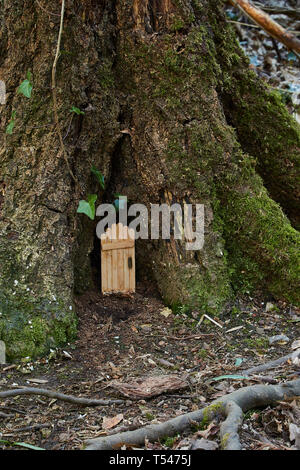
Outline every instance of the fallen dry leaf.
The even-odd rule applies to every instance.
[[[209,436],[214,435],[219,432],[219,427],[213,420],[205,430],[203,430],[197,431],[197,436],[201,436],[202,438],[207,439]]]
[[[107,430],[111,429],[121,422],[123,419],[123,414],[119,414],[111,418],[107,417],[103,417],[103,423],[102,425],[103,429]]]
[[[167,307],[163,309],[160,313],[162,315],[167,318],[168,316],[172,314],[172,310]]]

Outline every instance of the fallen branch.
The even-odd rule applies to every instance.
[[[96,399],[92,399],[76,397],[69,395],[46,389],[37,388],[33,387],[26,387],[26,388],[10,390],[6,391],[0,392],[0,398],[6,398],[18,396],[23,395],[38,395],[56,399],[68,402],[74,404],[89,406],[105,406],[115,404],[119,404],[123,403],[123,400],[112,399],[110,400]]]
[[[269,12],[273,14],[282,14],[295,18],[300,18],[300,10],[276,6],[268,6],[258,2],[254,2],[254,5],[261,9],[261,10]]]
[[[299,54],[300,52],[300,41],[295,37],[287,31],[280,25],[272,19],[269,15],[253,5],[247,0],[229,0],[233,5],[237,7],[247,16],[253,21],[267,32],[271,36],[282,43],[288,48]]]
[[[52,426],[52,424],[50,423],[46,423],[44,424],[37,424],[26,426],[23,427],[10,430],[10,431],[14,433],[23,432],[27,432],[36,431],[42,429],[48,428]],[[6,437],[6,434],[2,434],[5,435]]]
[[[293,359],[300,356],[300,349],[295,350],[295,351],[275,360],[267,362],[267,363],[257,366],[241,371],[242,376],[243,375],[250,375],[254,373],[265,371],[274,368],[290,359]]]
[[[201,423],[204,418],[206,423],[213,420],[217,416],[222,415],[227,417],[221,428],[222,446],[223,450],[239,450],[241,447],[238,436],[238,429],[242,421],[242,413],[250,409],[270,405],[290,397],[300,396],[300,379],[277,385],[256,385],[242,388],[229,394],[217,399],[210,405],[202,409],[178,416],[165,422],[146,426],[136,430],[98,438],[86,440],[86,450],[108,450],[120,448],[120,446],[144,445],[145,439],[154,442],[166,436],[173,436],[190,428],[193,422],[197,422]]]
[[[0,418],[9,418],[14,416],[15,415],[11,414],[4,413],[0,411]]]

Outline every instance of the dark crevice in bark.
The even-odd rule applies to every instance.
[[[48,205],[43,203],[43,204],[40,205],[48,209],[49,211],[57,213],[62,214],[63,212],[59,210],[49,206]]]
[[[101,282],[101,267],[100,246],[100,241],[97,236],[95,231],[94,236],[94,245],[93,250],[90,255],[90,260],[92,271],[92,280],[94,285],[97,290],[100,290]]]

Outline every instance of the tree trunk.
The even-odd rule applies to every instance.
[[[51,83],[51,71],[58,37],[61,2],[6,0],[0,5],[1,19],[0,78],[6,82],[7,102],[1,106],[0,245],[0,338],[5,340],[9,357],[34,356],[74,338],[77,328],[72,296],[93,286],[91,252],[100,248],[95,233],[95,223],[76,211],[79,200],[99,190],[90,170],[94,164],[105,176],[106,188],[102,201],[111,202],[114,193],[126,194],[129,203],[201,203],[205,205],[205,241],[203,249],[195,252],[185,250],[185,244],[178,240],[138,240],[137,245],[138,276],[146,272],[154,278],[166,303],[175,308],[196,309],[217,315],[236,294],[257,289],[294,303],[300,302],[295,282],[299,276],[298,260],[299,234],[291,224],[297,225],[297,200],[296,175],[299,158],[299,127],[288,113],[277,94],[266,88],[251,71],[223,14],[221,1],[213,0],[67,0],[61,48],[56,75],[59,120],[71,170],[77,180],[75,184],[65,161],[54,123]],[[29,69],[33,74],[33,91],[30,99],[15,92]],[[16,114],[13,135],[4,133],[13,110]],[[86,113],[78,115],[69,112],[73,105]]]

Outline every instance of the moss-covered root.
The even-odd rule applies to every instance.
[[[257,288],[271,293],[277,298],[285,299],[290,302],[296,304],[300,302],[300,294],[297,288],[300,272],[299,273],[300,234],[293,228],[277,203],[271,199],[263,185],[260,177],[249,166],[240,164],[240,168],[235,172],[224,176],[220,190],[221,208],[221,216],[224,222],[224,234],[229,254],[228,258],[230,265],[232,281],[237,290],[246,292]],[[240,160],[246,163],[247,157],[240,155]]]
[[[232,87],[230,94],[223,99],[226,114],[229,121],[235,128],[243,150],[254,156],[257,161],[257,169],[273,199],[280,204],[296,228],[300,228],[299,206],[300,186],[299,174],[300,168],[300,127],[287,110],[280,95],[276,92],[268,90],[265,86],[247,75],[248,86],[241,90],[236,90]]]
[[[241,450],[242,448],[239,439],[238,431],[242,423],[243,417],[243,412],[241,408],[233,401],[227,403],[225,409],[225,413],[227,417],[225,421],[221,424],[220,429],[221,448],[224,450]]]
[[[241,448],[237,434],[237,429],[241,422],[241,413],[253,408],[265,406],[272,404],[289,397],[300,396],[300,379],[279,385],[256,385],[242,388],[215,401],[209,407],[182,415],[162,423],[146,426],[137,430],[120,433],[110,436],[91,439],[86,442],[86,450],[111,450],[118,447],[122,444],[129,445],[144,445],[146,437],[150,442],[154,442],[166,436],[173,436],[190,428],[192,423],[196,421],[200,423],[205,419],[206,424],[219,414],[227,416],[226,423],[223,427],[222,444],[224,449],[237,450]]]

